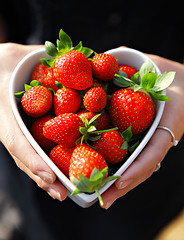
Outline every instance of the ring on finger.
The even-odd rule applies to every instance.
[[[156,166],[155,170],[153,171],[156,172],[161,168],[161,163],[158,163]]]
[[[174,134],[168,127],[163,126],[159,126],[156,128],[161,129],[162,129],[168,132],[169,132],[172,137],[171,145],[176,146],[177,146],[177,145],[179,141],[175,139],[175,135]]]

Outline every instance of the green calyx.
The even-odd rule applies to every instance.
[[[139,141],[140,140],[136,141],[135,140],[133,137],[133,135],[131,129],[133,127],[129,126],[128,128],[121,133],[120,134],[124,140],[124,141],[120,149],[124,150],[127,149],[128,149],[128,150],[130,153],[134,151],[137,147],[139,145]],[[140,138],[138,136],[136,140]],[[133,145],[132,143],[133,141]]]
[[[94,51],[89,48],[85,47],[84,48],[81,41],[80,40],[79,44],[74,47],[73,48],[73,43],[70,37],[61,29],[59,33],[59,39],[57,39],[56,46],[51,42],[47,41],[45,43],[45,49],[48,55],[52,57],[52,59],[41,59],[42,64],[48,67],[53,67],[56,58],[72,50],[75,50],[81,52],[87,57],[89,57],[93,52]]]
[[[14,96],[19,99],[22,98],[23,94],[33,87],[38,86],[42,86],[42,83],[41,82],[36,80],[32,80],[30,83],[30,85],[26,84],[24,84],[24,89],[26,90],[16,93],[14,93]],[[48,89],[52,94],[53,98],[55,94],[55,93],[53,89],[52,88],[48,88]]]
[[[175,77],[175,72],[170,72],[166,73],[166,72],[161,75],[157,76],[155,67],[154,67],[152,63],[148,60],[148,61],[144,62],[139,71],[133,75],[131,79],[129,79],[126,73],[122,71],[118,71],[118,72],[115,76],[114,80],[113,80],[115,84],[121,87],[130,87],[134,88],[134,91],[143,90],[144,90],[150,94],[155,98],[161,101],[166,101],[170,100],[170,98],[162,94],[163,90],[169,87],[170,85],[173,81]]]
[[[114,180],[121,177],[122,176],[112,176],[106,177],[108,171],[108,167],[105,168],[101,170],[101,171],[96,168],[94,168],[90,176],[90,178],[88,178],[80,174],[79,175],[79,180],[72,176],[70,178],[72,182],[77,188],[76,190],[72,192],[71,196],[81,193],[92,193],[96,192],[97,195],[100,203],[103,207],[103,201],[99,191],[103,186],[106,183]]]
[[[96,141],[101,138],[101,133],[108,132],[113,130],[117,130],[119,128],[114,128],[103,130],[99,130],[99,132],[96,128],[96,126],[98,123],[97,118],[102,114],[96,114],[89,122],[86,118],[82,118],[83,124],[84,122],[84,127],[80,127],[79,130],[82,135],[76,142],[76,144],[80,143],[82,144],[84,142],[88,145],[93,148],[93,147],[89,145],[88,140],[93,141],[91,142]]]
[[[42,84],[42,83],[36,80],[32,80],[30,83],[30,85],[26,84],[24,84],[24,89],[26,90],[16,93],[14,93],[14,96],[17,98],[22,98],[23,94],[30,89],[35,86],[43,85]]]

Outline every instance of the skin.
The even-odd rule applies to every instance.
[[[56,176],[53,172],[35,151],[23,134],[18,125],[14,117],[10,104],[8,91],[11,74],[19,61],[28,53],[43,46],[26,46],[9,43],[4,44],[0,44],[0,86],[2,90],[0,96],[0,140],[8,150],[18,167],[28,175],[32,180],[36,182],[38,186],[48,192],[51,197],[60,201],[64,200],[67,196],[67,190],[60,182],[56,180]],[[161,129],[157,129],[146,148],[142,152],[136,160],[126,171],[121,178],[116,181],[114,185],[109,188],[102,196],[104,203],[103,208],[108,209],[113,203],[117,199],[121,197],[140,184],[152,175],[156,167],[157,163],[161,162],[170,148],[172,147],[171,143],[172,139],[171,135],[167,132]],[[176,71],[176,76],[175,80],[167,91],[167,95],[173,100],[166,103],[163,115],[159,125],[166,126],[172,130],[175,135],[177,140],[180,140],[184,132],[184,123],[180,120],[184,118],[184,83],[183,79],[184,71],[184,65],[156,56],[149,55],[162,71]]]

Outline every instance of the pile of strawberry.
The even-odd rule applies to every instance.
[[[28,117],[33,120],[30,130],[33,136],[38,143],[49,155],[52,160],[65,175],[76,185],[77,189],[73,194],[85,192],[89,193],[96,192],[102,205],[103,203],[98,190],[107,182],[115,179],[119,176],[108,176],[108,168],[109,164],[112,166],[123,161],[129,153],[137,147],[138,143],[132,144],[132,139],[147,130],[152,123],[154,119],[156,111],[156,107],[152,97],[165,101],[170,99],[161,93],[164,89],[170,85],[174,78],[174,73],[172,72],[157,76],[156,71],[151,62],[148,61],[143,64],[139,71],[132,66],[124,65],[118,65],[117,60],[113,56],[103,53],[99,54],[95,53],[90,49],[82,46],[82,41],[74,48],[71,38],[61,29],[57,43],[57,47],[49,41],[45,43],[46,52],[53,58],[47,59],[42,59],[36,66],[32,74],[32,80],[29,85],[25,84],[25,91],[15,94],[15,96],[21,98],[21,105],[24,112]],[[93,58],[88,58],[93,54]]]

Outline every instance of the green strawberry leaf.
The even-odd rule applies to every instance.
[[[40,60],[44,66],[45,65],[47,67],[53,67],[54,65],[55,59],[40,59]]]
[[[92,118],[91,119],[89,122],[89,126],[90,125],[102,114],[98,114],[96,115]]]
[[[62,40],[61,42],[58,38],[56,42],[57,46],[59,52],[62,51],[62,46],[63,48],[62,42]]]
[[[131,78],[131,79],[135,84],[139,84],[139,72],[136,72]]]
[[[79,44],[74,47],[73,50],[76,50],[81,52],[82,48],[83,48],[82,43],[82,41],[80,41]]]
[[[55,81],[55,85],[60,89],[64,87],[63,86],[59,81]]]
[[[152,72],[147,72],[146,74],[142,76],[141,80],[141,84],[140,84],[143,89],[148,90],[152,89],[154,86],[157,79],[157,77],[156,73]]]
[[[88,58],[93,52],[93,50],[89,48],[85,47],[81,47],[83,48],[79,51],[81,52]]]
[[[133,135],[131,129],[133,127],[129,126],[126,130],[124,130],[121,134],[125,141],[129,142]]]
[[[90,176],[90,181],[95,182],[100,180],[105,177],[101,171],[100,171],[96,168],[94,168]],[[107,173],[107,169],[106,167],[106,171]]]
[[[78,189],[74,190],[71,194],[71,196],[78,195],[76,194],[84,193],[82,192]],[[74,185],[75,185],[75,184],[74,183]]]
[[[52,88],[48,88],[48,89],[51,93],[54,99],[55,93],[55,92]]]
[[[129,146],[127,141],[124,141],[121,147],[119,148],[122,150],[128,149]]]
[[[155,91],[150,90],[149,93],[152,94],[153,97],[160,101],[169,101],[170,99],[170,98],[162,94],[154,92]]]
[[[82,135],[88,134],[87,133],[87,128],[85,127],[80,127],[79,130]]]
[[[48,41],[46,41],[45,44],[45,49],[48,55],[52,57],[57,57],[58,53],[58,51],[55,45],[52,43]]]
[[[86,128],[88,128],[90,124],[89,123],[88,119],[86,118],[81,117],[83,118],[81,119],[84,119],[83,123],[84,123]]]
[[[114,84],[116,84],[118,86],[123,87],[127,87],[134,86],[134,84],[135,84],[132,80],[128,79],[127,74],[122,71],[118,71],[117,75],[116,73],[114,78],[113,80]]]
[[[118,75],[122,76],[120,77],[124,77],[128,78],[128,75],[123,71],[118,71],[117,74]]]
[[[27,84],[24,84],[25,91],[27,91],[33,87]]]
[[[146,73],[151,72],[156,73],[156,69],[155,68],[151,62],[151,61],[148,60],[144,62],[141,67],[139,71],[140,78],[142,78]]]
[[[119,175],[115,175],[117,176],[110,176],[106,178],[104,183],[105,183],[115,180],[119,178],[121,178],[121,176]]]
[[[133,87],[133,88],[135,92],[141,90],[143,88],[139,85],[135,84]]]
[[[139,141],[136,142],[136,143],[131,146],[128,147],[129,152],[131,153],[138,147],[139,143]]]
[[[101,135],[96,135],[98,136],[89,136],[89,140],[93,142],[99,140],[101,137]]]
[[[41,82],[36,80],[32,80],[30,83],[31,86],[33,87],[34,86],[38,86],[43,84]]]
[[[163,90],[169,87],[170,85],[173,81],[175,77],[175,72],[170,72],[166,73],[166,72],[161,75],[159,75],[152,90],[156,92],[159,91]]]
[[[17,98],[22,98],[23,94],[27,91],[20,91],[22,92],[14,93],[14,96]]]
[[[91,125],[87,130],[88,134],[89,133],[96,131],[96,127],[93,125]]]
[[[73,44],[71,38],[61,29],[59,33],[59,37],[60,41],[59,44],[59,48],[58,48],[59,50],[59,54],[60,52],[65,53],[71,50],[73,46]]]

